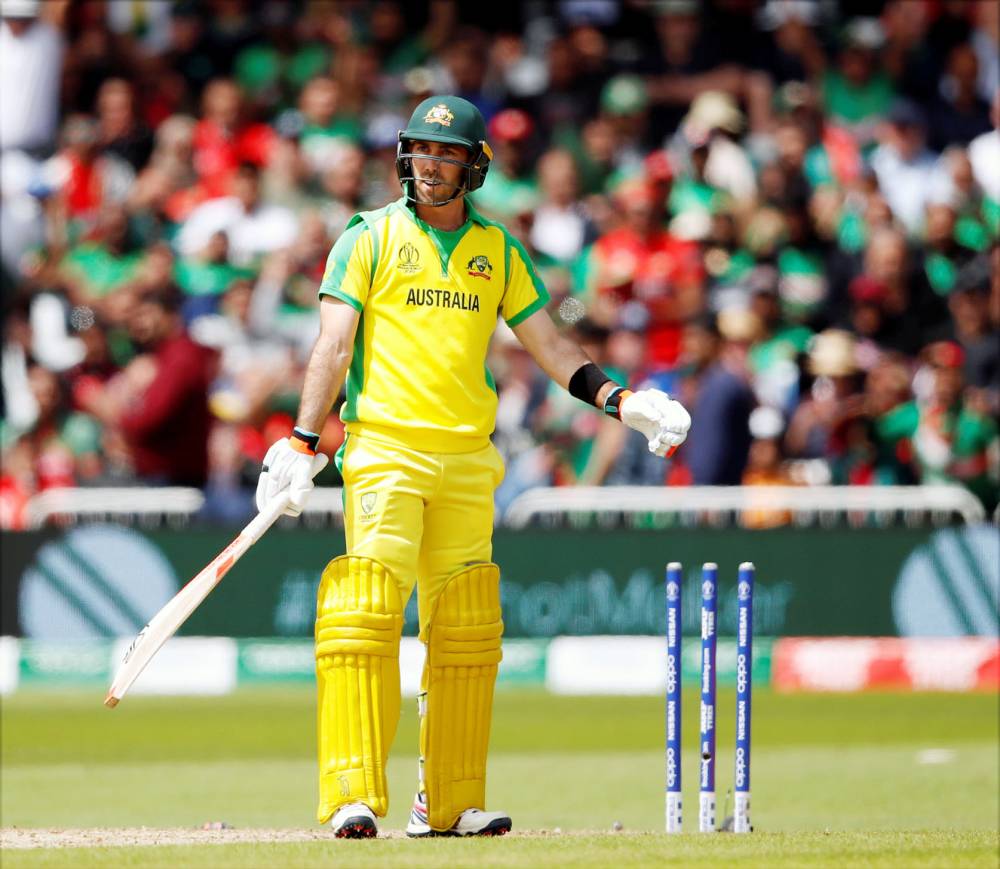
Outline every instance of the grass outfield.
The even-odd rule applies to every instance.
[[[765,865],[824,865],[836,862],[883,866],[997,866],[998,770],[998,711],[996,695],[913,694],[785,695],[755,691],[753,747],[753,820],[758,833],[751,837],[660,837],[663,820],[663,702],[656,698],[561,698],[527,690],[498,693],[489,778],[490,804],[510,811],[517,830],[565,831],[486,842],[320,842],[4,851],[3,866],[183,865],[196,866],[304,866],[337,864],[355,866],[480,865],[484,866],[714,864],[738,858]],[[180,699],[129,697],[113,712],[101,707],[102,691],[90,695],[20,692],[2,703],[0,817],[3,827],[59,828],[198,827],[207,820],[223,820],[238,828],[308,828],[315,808],[313,694],[306,688],[244,690],[225,698]],[[416,715],[413,700],[406,702],[389,774],[393,800],[386,827],[403,828],[415,779]],[[697,823],[697,693],[684,696],[686,828]],[[733,692],[720,690],[718,797],[720,819],[732,779]],[[571,835],[571,831],[608,831],[619,820],[625,834]]]
[[[398,839],[361,842],[338,841],[275,845],[218,845],[130,849],[108,848],[6,852],[3,859],[5,869],[16,867],[144,867],[221,869],[251,867],[320,867],[345,866],[360,869],[390,867],[470,866],[483,867],[588,867],[705,866],[739,865],[748,867],[858,865],[880,869],[884,867],[947,867],[953,869],[996,865],[998,844],[996,833],[895,833],[787,834],[765,833],[751,837],[720,836],[709,839],[690,833],[680,836],[612,834],[534,838],[512,836],[494,840],[474,841],[438,840],[418,842]]]

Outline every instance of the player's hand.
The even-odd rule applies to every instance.
[[[677,401],[673,400],[664,392],[654,389],[636,391],[622,400],[619,410],[621,421],[641,433],[647,438],[649,451],[660,457],[672,455],[686,438],[691,424],[691,419],[686,409]]]
[[[265,456],[256,491],[256,504],[258,511],[263,511],[268,503],[287,490],[290,496],[288,507],[284,511],[285,515],[299,516],[314,486],[313,479],[328,463],[328,458],[323,452],[312,455],[299,451],[291,446],[288,438],[282,438],[272,445]]]

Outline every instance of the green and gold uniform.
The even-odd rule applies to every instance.
[[[503,463],[491,440],[498,399],[485,358],[499,316],[513,327],[544,307],[549,298],[522,245],[498,224],[480,216],[466,199],[466,223],[454,232],[441,231],[420,220],[405,197],[381,209],[354,216],[332,250],[319,292],[352,306],[360,315],[341,414],[348,435],[337,459],[343,477],[347,555],[326,567],[320,589],[316,630],[319,697],[320,822],[326,821],[340,806],[361,800],[381,817],[389,806],[383,770],[399,714],[398,640],[406,601],[417,585],[421,637],[428,649],[422,684],[420,794],[425,794],[429,826],[446,831],[466,808],[484,808],[485,768],[494,681],[500,654],[499,572],[492,561],[493,493],[503,476]]]

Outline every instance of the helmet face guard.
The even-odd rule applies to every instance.
[[[446,205],[467,193],[478,189],[483,185],[493,154],[488,144],[484,140],[474,143],[441,137],[440,141],[466,148],[473,154],[469,162],[431,155],[411,153],[412,141],[438,141],[437,137],[424,139],[419,135],[407,137],[401,130],[397,146],[396,165],[397,174],[407,201],[435,207]],[[413,158],[460,166],[464,171],[463,181],[456,185],[437,180],[431,181],[434,186],[434,196],[431,202],[423,202],[417,199],[415,184],[417,180],[427,181],[430,179],[418,179],[413,168]],[[445,198],[438,198],[439,188]]]

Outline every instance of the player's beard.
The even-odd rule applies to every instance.
[[[439,175],[433,175],[425,178],[417,177],[413,181],[416,194],[417,202],[424,205],[434,206],[443,205],[457,197],[464,190],[464,185],[459,182],[454,183],[443,180]]]

